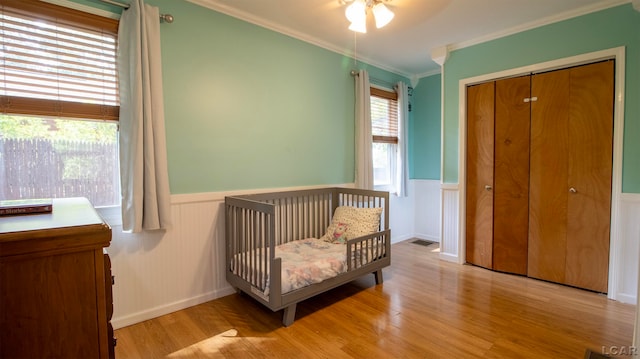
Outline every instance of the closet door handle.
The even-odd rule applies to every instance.
[[[569,190],[570,193],[575,194],[577,193],[577,190],[575,188],[571,187]]]
[[[492,190],[492,186],[488,185],[484,185],[486,186],[484,187],[486,191],[490,191]]]

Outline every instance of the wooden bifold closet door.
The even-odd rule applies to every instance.
[[[532,95],[538,98],[532,105],[530,198],[529,261],[528,270],[529,276],[601,292],[607,292],[610,236],[611,188],[613,131],[614,79],[614,61],[605,61],[557,71],[534,75],[532,79]]]
[[[493,190],[494,122],[495,82],[489,82],[467,88],[467,159],[466,192],[466,258],[467,262],[486,268],[493,268]]]
[[[500,271],[519,274],[601,292],[607,292],[610,225],[614,87],[614,61],[604,61],[570,68],[479,84],[467,87],[466,218],[466,259],[468,263]]]
[[[524,76],[471,86],[467,90],[467,134],[466,257],[468,262],[487,268],[517,274],[527,274],[527,236],[528,224],[529,128],[530,108],[529,103],[522,100],[528,96],[530,89],[530,76]]]
[[[494,185],[494,221],[493,270],[525,275],[527,272],[528,228],[529,163],[530,103],[523,100],[529,96],[530,88],[530,76],[525,76],[496,81]]]

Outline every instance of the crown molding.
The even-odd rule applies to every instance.
[[[415,75],[415,77],[419,79],[435,75],[443,73],[442,72],[441,67],[440,67],[437,69],[425,72]]]
[[[633,0],[605,0],[598,3],[586,6],[573,10],[561,13],[535,21],[526,23],[507,29],[473,39],[453,44],[448,45],[449,51],[457,50],[504,37],[558,22],[585,15],[591,13],[626,4],[631,2]]]
[[[390,72],[409,78],[413,75],[399,69],[394,68],[370,58],[357,54],[350,50],[346,50],[335,45],[317,38],[301,32],[264,19],[260,17],[234,8],[214,0],[186,0],[189,2],[244,21],[294,38],[342,55],[346,56]]]
[[[422,78],[441,73],[441,69],[434,70],[416,74],[406,73],[406,72],[363,56],[336,46],[327,42],[300,32],[266,20],[254,15],[235,9],[230,6],[211,0],[186,0],[192,3],[256,25],[291,37],[351,58],[399,75],[409,78]],[[621,5],[631,3],[636,10],[640,11],[640,0],[604,0],[598,3],[562,13],[536,21],[527,23],[501,31],[477,38],[448,45],[447,50],[452,51],[475,45],[554,23]],[[119,19],[119,14],[66,0],[41,0],[46,2],[110,18]]]
[[[431,51],[431,59],[437,64],[441,67],[444,66],[445,63],[448,58],[449,54],[449,48],[446,46],[442,46],[434,48]]]

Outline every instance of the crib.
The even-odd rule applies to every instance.
[[[317,189],[230,196],[225,199],[226,280],[239,292],[245,293],[273,311],[284,310],[282,323],[287,327],[294,322],[297,303],[367,274],[374,274],[376,284],[382,283],[382,268],[390,265],[389,192],[344,188],[321,188]],[[344,244],[328,243],[319,239],[324,236],[336,210],[340,207],[355,211],[375,211],[379,214],[379,222],[371,233],[354,238],[348,238]],[[318,256],[325,257],[335,271],[328,270],[326,263],[321,264],[322,269],[312,268],[311,264],[288,259],[290,255],[296,255],[298,250],[304,251],[302,258]],[[305,277],[311,283],[298,279],[283,278],[283,271],[287,277],[292,273],[310,275]],[[316,278],[316,272],[325,276]],[[303,286],[295,287],[301,281]],[[295,270],[289,270],[295,264]]]

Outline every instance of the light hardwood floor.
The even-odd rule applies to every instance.
[[[527,278],[495,272],[472,266],[449,263],[437,259],[437,245],[423,246],[406,241],[392,245],[392,265],[384,270],[384,283],[376,286],[372,274],[298,304],[295,323],[287,328],[281,326],[282,312],[272,312],[245,295],[235,294],[154,319],[117,330],[116,358],[120,359],[139,358],[403,358],[584,358],[586,348],[598,353],[617,354],[630,347],[632,341],[635,306],[608,300],[604,295]]]

